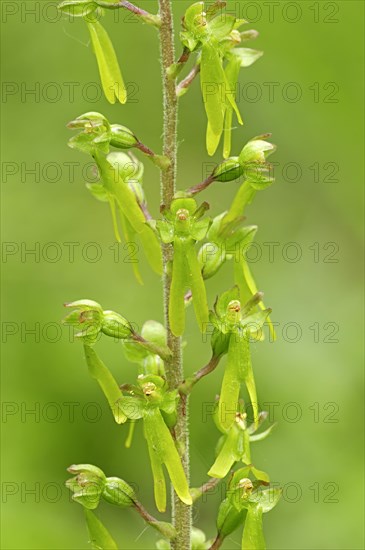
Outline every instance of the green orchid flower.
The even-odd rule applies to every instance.
[[[159,376],[165,378],[165,373],[164,362],[160,355],[144,347],[127,340],[121,341],[125,357],[129,361],[138,365],[138,375],[146,375],[150,374]],[[162,349],[165,349],[167,345],[167,337],[165,327],[157,321],[149,320],[142,325],[141,336],[145,340],[157,346]],[[130,420],[130,427],[128,435],[125,441],[126,448],[130,448],[132,444],[135,428],[136,420]]]
[[[183,334],[185,326],[185,292],[190,289],[192,294],[195,313],[200,330],[204,332],[209,321],[209,314],[205,286],[194,245],[205,237],[211,222],[209,218],[201,219],[205,212],[209,207],[206,202],[198,208],[195,200],[191,198],[178,198],[173,201],[169,211],[164,211],[165,220],[157,221],[157,228],[164,243],[173,243],[174,249],[174,255],[172,265],[172,276],[169,307],[169,316],[171,328],[174,335],[179,336]]]
[[[262,515],[272,510],[277,504],[281,496],[281,489],[270,486],[269,484],[258,479],[253,481],[247,477],[251,471],[246,467],[235,472],[230,482],[226,496],[220,506],[218,514],[217,523],[218,534],[217,539],[222,543],[225,538],[231,534],[243,524],[243,530],[241,550],[265,550],[266,547],[263,530]]]
[[[164,343],[166,340],[161,339],[160,329],[155,325],[149,326],[148,334],[154,335],[154,341],[149,341],[142,335],[136,332],[128,320],[118,313],[110,310],[105,310],[96,302],[89,300],[80,300],[70,303],[66,303],[64,307],[71,308],[75,308],[62,322],[75,327],[78,331],[76,336],[86,344],[90,346],[94,344],[101,333],[120,341],[127,341],[136,346],[153,354],[157,354],[164,360],[171,358],[171,351]],[[84,330],[79,330],[85,322],[90,324]]]
[[[252,465],[251,460],[250,442],[263,440],[270,434],[275,425],[270,426],[259,434],[254,435],[267,417],[267,413],[263,412],[259,413],[258,422],[247,425],[247,414],[240,411],[236,411],[235,420],[229,429],[220,439],[218,443],[216,452],[217,456],[215,461],[208,473],[211,477],[222,479],[228,474],[235,463],[240,461],[247,465],[256,478],[269,483],[269,477],[266,473],[259,470]],[[222,431],[221,424],[218,418],[216,422],[218,428]]]
[[[276,150],[276,146],[269,142],[265,141],[272,134],[266,134],[251,139],[243,148],[239,156],[232,156],[227,158],[217,165],[209,176],[202,182],[190,188],[185,192],[186,196],[193,196],[209,187],[212,183],[217,181],[225,183],[233,181],[243,176],[244,182],[238,192],[227,215],[227,223],[232,221],[242,215],[245,207],[252,202],[257,190],[262,190],[270,186],[275,181],[270,172],[272,165],[266,162],[266,158]]]
[[[62,320],[63,324],[70,325],[77,331],[74,337],[81,339],[85,344],[92,345],[97,341],[101,333],[104,316],[103,310],[100,304],[92,300],[85,299],[63,304],[67,308],[75,308]]]
[[[97,382],[107,400],[115,420],[119,424],[126,422],[127,417],[122,414],[117,404],[122,394],[118,384],[109,370],[95,351],[93,347],[97,339],[103,330],[110,325],[110,320],[108,320],[108,312],[104,312],[98,303],[88,300],[81,300],[64,305],[70,308],[75,308],[63,321],[63,323],[74,327],[78,330],[76,336],[83,341],[84,347],[84,353],[90,376]],[[129,337],[130,331],[128,322],[122,317],[120,325],[123,329],[122,331],[120,327],[119,333],[123,332],[125,337]]]
[[[214,327],[213,337],[218,341],[221,334],[225,335],[222,340],[226,348],[227,358],[218,407],[218,421],[223,431],[228,431],[236,419],[236,414],[239,398],[241,384],[244,384],[247,389],[251,402],[254,424],[258,424],[258,404],[255,384],[252,367],[249,341],[251,337],[257,338],[271,310],[266,310],[253,313],[253,309],[261,299],[261,295],[257,295],[243,307],[241,305],[238,286],[222,294],[215,304],[215,311],[211,313],[210,319]]]
[[[117,99],[120,103],[125,104],[127,100],[127,92],[118,61],[113,45],[107,32],[98,19],[103,12],[99,7],[97,2],[86,0],[65,0],[58,5],[58,9],[62,12],[75,17],[82,17],[87,25],[98,67],[101,82],[105,97],[113,105]]]
[[[66,486],[72,493],[72,499],[88,509],[92,510],[98,507],[106,482],[106,477],[103,471],[98,467],[88,464],[71,465],[67,471],[75,476],[66,482]]]
[[[88,529],[93,549],[101,548],[117,550],[117,546],[111,535],[103,524],[92,511],[97,508],[101,500],[104,500],[119,507],[124,508],[135,506],[135,502],[136,496],[132,488],[122,479],[115,477],[106,477],[103,471],[97,467],[89,464],[71,465],[68,470],[74,477],[66,481],[66,486],[72,493],[72,499],[82,505],[84,510]]]
[[[240,34],[239,29],[246,21],[237,19],[234,15],[219,12],[221,6],[216,5],[206,8],[204,2],[197,2],[188,8],[183,19],[183,29],[179,36],[186,51],[198,53],[198,62],[200,66],[200,76],[202,96],[208,120],[206,142],[208,154],[213,155],[218,147],[222,134],[224,134],[224,145],[223,150],[225,159],[230,156],[231,144],[231,134],[233,122],[233,113],[235,111],[239,125],[243,123],[236,102],[237,87],[240,69],[251,65],[262,56],[262,52],[246,48],[238,47],[241,43],[258,36],[257,31],[248,31]]]
[[[271,185],[275,181],[270,172],[271,166],[267,161],[266,158],[276,150],[276,146],[266,140],[271,134],[266,134],[251,139],[243,148],[237,160],[242,167],[244,180],[235,196],[231,205],[223,220],[223,225],[227,224],[242,216],[247,205],[251,203],[257,191],[265,189]]]
[[[72,493],[72,499],[82,505],[84,510],[93,548],[98,549],[116,549],[117,547],[111,536],[105,527],[101,522],[91,511],[97,508],[101,500],[105,501],[120,508],[133,508],[141,515],[148,525],[152,527],[165,537],[171,539],[176,537],[176,531],[171,523],[160,521],[147,513],[138,501],[135,493],[132,487],[122,479],[118,477],[106,477],[103,471],[98,467],[88,464],[82,464],[78,465],[73,465],[68,468],[68,472],[74,474],[74,477],[66,481],[66,485]]]
[[[114,504],[123,508],[133,506],[136,496],[132,488],[122,479],[115,477],[106,477],[103,471],[98,467],[88,464],[80,464],[78,465],[73,465],[68,468],[68,472],[74,474],[73,478],[67,480],[66,485],[73,494],[72,499],[81,504],[88,509],[95,509],[99,504],[101,498],[112,504]]]
[[[179,498],[186,504],[191,505],[192,501],[187,481],[180,457],[168,426],[176,420],[176,405],[178,397],[178,390],[170,391],[166,390],[166,383],[164,379],[155,375],[139,375],[138,380],[138,386],[134,386],[129,389],[129,394],[122,397],[119,401],[119,406],[123,414],[132,420],[143,419],[144,429],[144,435],[147,442],[154,482],[154,490],[156,505],[160,512],[164,512],[166,508],[166,484],[162,465],[165,465],[172,484]]]
[[[257,226],[244,226],[244,217],[239,217],[225,224],[226,211],[215,218],[206,236],[207,242],[202,245],[198,254],[198,258],[204,279],[214,276],[226,261],[233,261],[234,281],[239,288],[241,300],[245,303],[258,293],[258,288],[250,269],[246,257],[247,252],[257,232]],[[272,339],[275,340],[276,336],[274,328],[269,316],[267,319]],[[267,310],[264,304],[261,300],[256,307],[262,310]],[[260,333],[260,339],[264,339],[264,334],[262,330]]]
[[[105,310],[96,302],[89,300],[80,300],[65,304],[66,308],[73,308],[72,312],[67,315],[63,323],[72,326],[77,330],[76,337],[84,343],[84,353],[90,376],[97,381],[108,402],[115,420],[119,424],[125,423],[128,417],[122,411],[118,404],[123,394],[112,374],[100,358],[93,347],[99,337],[103,334],[122,342],[128,351],[130,357],[141,357],[145,363],[144,369],[155,368],[159,373],[163,372],[163,359],[170,358],[170,352],[166,345],[166,336],[162,337],[161,324],[151,321],[146,324],[141,334],[137,334],[127,320],[115,311]],[[133,433],[133,427],[131,424],[131,431],[127,440],[127,446],[130,446]],[[153,339],[148,340],[149,336]]]
[[[199,251],[198,256],[204,279],[208,279],[215,275],[225,262],[233,259],[237,264],[240,260],[240,251],[251,243],[257,230],[257,226],[243,226],[244,219],[241,217],[226,225],[222,223],[226,213],[224,212],[212,220],[213,221],[206,236],[207,242],[202,245]]]
[[[136,148],[149,158],[152,162],[162,170],[166,170],[170,165],[169,159],[165,156],[155,154],[151,149],[141,142],[133,132],[128,128],[119,124],[110,124],[104,115],[97,112],[88,112],[69,122],[67,127],[71,129],[80,129],[84,131],[69,140],[69,146],[83,151],[92,154],[95,148],[108,153],[111,147],[121,150],[128,150]]]
[[[237,48],[236,45],[241,43],[242,39],[242,34],[240,35],[236,30],[231,32],[231,39],[226,41],[226,48],[225,57],[227,60],[225,71],[226,80],[228,88],[227,94],[232,94],[226,101],[225,109],[224,128],[224,132],[223,155],[226,159],[230,157],[232,143],[231,139],[233,124],[233,113],[235,109],[236,92],[238,85],[240,69],[245,68],[250,66],[263,55],[263,52],[246,48]],[[254,38],[258,35],[252,35]]]
[[[127,243],[131,243],[140,241],[148,262],[153,270],[160,275],[162,274],[162,256],[160,244],[156,234],[148,222],[150,218],[147,207],[147,204],[142,185],[143,167],[142,163],[139,163],[136,158],[121,152],[114,152],[109,154],[107,158],[108,162],[112,164],[116,172],[121,174],[136,198],[138,204],[144,215],[146,223],[138,234],[127,216],[123,212],[119,207],[120,220],[124,238]],[[142,284],[142,280],[138,268],[138,263],[132,263],[136,278]],[[118,242],[121,241],[117,228],[115,234]]]
[[[251,460],[249,444],[249,435],[246,428],[246,414],[236,413],[235,421],[234,422],[229,429],[228,432],[218,444],[218,451],[216,460],[210,469],[208,473],[211,477],[223,478],[227,475],[234,464],[241,460],[246,464],[250,464]]]
[[[231,499],[238,510],[246,510],[246,513],[242,537],[241,550],[265,550],[266,546],[263,529],[263,514],[267,513],[275,507],[280,499],[281,495],[281,489],[273,487],[262,487],[261,482],[253,482],[249,479],[241,476],[245,475],[245,470],[235,472],[231,482]]]
[[[109,310],[104,311],[101,305],[96,302],[91,300],[84,299],[64,304],[66,308],[73,308],[73,311],[64,318],[63,323],[72,326],[78,331],[75,336],[80,339],[86,344],[90,346],[94,344],[102,333],[117,339],[122,339],[135,338],[136,334],[128,320],[119,314]]]
[[[93,112],[85,114],[70,122],[68,126],[73,129],[81,129],[81,132],[69,140],[70,147],[78,149],[91,155],[94,159],[98,168],[100,179],[99,183],[88,184],[88,189],[98,200],[109,203],[111,212],[115,237],[117,242],[121,242],[117,213],[119,212],[121,227],[126,243],[140,242],[150,265],[155,272],[161,275],[162,271],[162,255],[157,236],[149,222],[150,218],[142,185],[144,166],[133,156],[120,151],[109,152],[110,146],[127,149],[136,146],[140,143],[131,131],[123,127],[118,127],[118,131],[114,130],[116,125],[110,125],[106,118],[99,113]],[[142,283],[137,263],[131,263],[137,280]]]

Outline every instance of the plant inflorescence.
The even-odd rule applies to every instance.
[[[110,103],[127,103],[127,91],[113,45],[100,19],[110,10],[127,9],[143,22],[156,28],[160,36],[164,100],[164,141],[162,154],[156,154],[127,127],[110,121],[99,112],[88,112],[69,122],[68,127],[76,132],[69,141],[69,147],[91,156],[97,168],[99,181],[86,186],[96,199],[109,204],[115,240],[138,243],[153,271],[163,278],[165,323],[148,320],[139,332],[122,314],[105,309],[97,302],[85,298],[65,305],[71,310],[64,321],[74,327],[82,343],[89,373],[98,383],[110,406],[114,419],[126,432],[126,447],[131,448],[135,424],[142,424],[152,475],[156,508],[160,512],[166,512],[167,498],[166,472],[173,488],[171,522],[160,521],[150,514],[138,500],[135,489],[119,477],[107,477],[100,468],[89,464],[72,465],[68,470],[74,476],[67,483],[75,501],[83,506],[93,548],[112,549],[118,548],[110,533],[94,513],[101,500],[120,507],[133,509],[161,535],[157,549],[218,549],[233,531],[242,528],[242,549],[265,549],[261,517],[274,507],[280,498],[280,489],[271,484],[267,473],[259,469],[251,453],[251,445],[270,434],[272,427],[261,428],[268,415],[259,408],[250,350],[252,343],[264,339],[264,324],[275,338],[269,309],[265,307],[246,258],[246,253],[256,234],[257,226],[245,224],[245,210],[257,193],[273,183],[267,156],[276,149],[268,140],[269,134],[252,138],[235,157],[231,153],[231,135],[234,117],[242,125],[242,119],[235,99],[240,70],[251,66],[263,53],[243,46],[244,42],[257,38],[256,30],[241,30],[248,23],[225,11],[225,2],[195,3],[186,9],[180,32],[181,56],[175,59],[172,0],[159,0],[159,12],[156,16],[126,1],[100,0],[65,0],[58,6],[66,15],[83,19],[88,28],[105,96]],[[176,191],[177,114],[179,101],[199,77],[202,97],[207,118],[206,147],[209,155],[215,154],[222,141],[223,159],[206,179],[182,191]],[[189,396],[198,382],[222,364],[224,374],[213,417],[220,436],[208,475],[211,479],[198,488],[190,487],[188,406]],[[188,377],[183,370],[181,339],[185,331],[185,310],[191,303],[194,309],[197,329],[211,334],[211,358],[207,365]],[[192,522],[192,506],[209,488],[226,478],[226,493],[217,513],[215,534],[211,540]],[[135,384],[119,384],[98,355],[96,344],[101,337],[117,339],[128,361],[136,365]],[[198,196],[216,182],[227,183],[240,180],[235,197],[228,209],[212,219],[208,214],[209,204],[198,200]],[[156,216],[150,213],[143,187],[144,166],[140,154],[153,162],[161,174],[161,212]],[[228,261],[232,266],[232,287],[218,296],[213,307],[209,308],[205,281],[214,276]],[[138,264],[132,264],[137,281],[142,282]],[[179,77],[190,62],[192,66],[184,78]]]

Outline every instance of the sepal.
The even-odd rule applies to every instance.
[[[68,472],[76,476],[66,481],[66,486],[73,494],[72,499],[88,509],[92,510],[98,507],[106,481],[105,475],[103,471],[95,466],[87,464],[82,464],[78,465],[73,465],[68,468]]]
[[[57,9],[63,13],[69,15],[73,17],[86,17],[94,13],[98,8],[98,4],[91,0],[65,0],[58,4]]]

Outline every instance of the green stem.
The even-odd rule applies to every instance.
[[[133,333],[131,340],[136,342],[150,351],[150,352],[160,356],[164,361],[170,360],[172,356],[172,351],[168,348],[159,346],[153,343],[146,340],[140,335],[137,333]]]
[[[192,492],[193,502],[195,502],[200,498],[206,493],[208,493],[218,485],[222,480],[223,479],[213,478],[210,479],[200,487],[191,491]]]
[[[192,390],[196,383],[204,377],[213,372],[218,365],[223,355],[215,356],[213,355],[207,365],[206,365],[198,371],[191,377],[186,380],[180,385],[179,389],[180,393],[188,395]]]
[[[200,71],[200,65],[195,65],[186,78],[185,78],[177,85],[176,89],[176,93],[178,97],[182,96],[187,90],[194,80],[199,73]]]
[[[217,550],[220,548],[224,541],[224,539],[218,534],[215,540],[212,545],[209,549],[210,550]]]
[[[169,209],[175,193],[176,175],[177,139],[177,101],[175,80],[170,78],[168,72],[169,67],[174,63],[175,56],[174,45],[174,31],[171,0],[159,0],[161,22],[160,33],[160,40],[164,109],[163,154],[171,161],[167,170],[161,172],[161,193],[162,203]],[[172,352],[172,359],[165,363],[167,380],[171,389],[178,388],[184,378],[181,347],[181,339],[174,336],[170,330],[168,310],[171,282],[171,278],[168,271],[168,266],[173,256],[173,249],[171,245],[164,245],[163,250],[164,276],[163,282],[165,323],[167,331],[167,344]],[[191,544],[191,538],[192,518],[191,507],[183,503],[173,491],[172,500],[172,520],[178,536],[171,544],[172,550],[190,550]],[[175,430],[176,440],[186,477],[189,483],[189,444],[188,421],[188,409],[187,396],[180,399]]]
[[[193,196],[200,192],[204,190],[215,181],[214,175],[210,175],[207,179],[200,183],[192,187],[187,190],[187,194],[190,196]]]
[[[173,538],[175,535],[173,527],[167,523],[158,521],[155,517],[150,514],[149,513],[138,500],[133,500],[133,507],[142,518],[145,522],[158,531],[165,537],[169,539]]]

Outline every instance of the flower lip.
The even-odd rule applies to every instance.
[[[248,478],[242,478],[240,481],[239,479],[238,486],[241,490],[242,489],[244,494],[250,493],[253,489],[253,485],[252,481]]]
[[[232,300],[228,305],[228,310],[232,312],[239,313],[241,310],[241,303],[237,300]]]
[[[156,385],[150,381],[143,386],[143,392],[146,397],[148,397],[152,395],[155,391],[156,389]]]
[[[182,208],[177,211],[176,216],[179,221],[186,221],[189,217],[189,211],[186,209]]]

